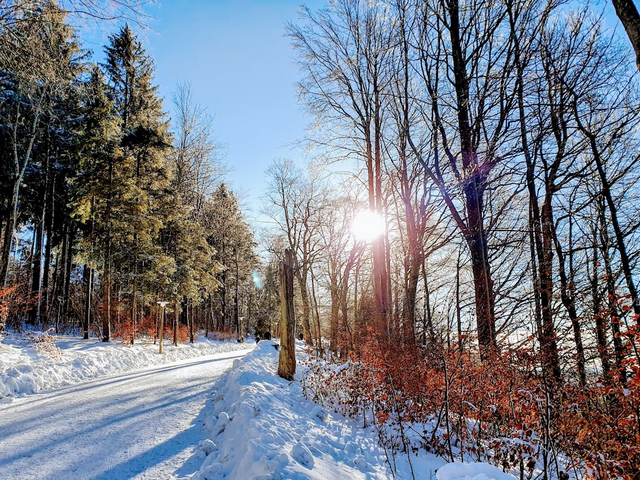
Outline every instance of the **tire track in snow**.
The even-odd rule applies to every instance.
[[[30,479],[90,479],[111,480],[135,478],[142,479],[174,479],[189,476],[199,468],[201,460],[191,459],[193,447],[203,438],[202,425],[205,404],[210,400],[208,393],[212,382],[226,371],[236,359],[246,354],[248,350],[222,353],[107,377],[41,394],[34,394],[0,406],[0,476],[5,480]]]

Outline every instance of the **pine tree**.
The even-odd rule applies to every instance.
[[[159,241],[159,233],[162,228],[172,201],[169,188],[169,173],[167,163],[167,155],[171,142],[167,121],[162,110],[162,102],[157,93],[157,87],[152,86],[153,63],[127,24],[118,34],[110,37],[110,45],[105,48],[107,58],[104,67],[108,78],[109,92],[115,111],[119,115],[121,128],[120,147],[122,158],[117,169],[120,176],[117,180],[126,190],[126,195],[114,200],[114,206],[122,207],[113,218],[118,218],[118,224],[122,227],[114,239],[111,260],[118,273],[118,288],[130,298],[130,320],[134,333],[139,308],[150,303],[157,292],[158,282],[162,282],[173,270],[172,260],[166,256]]]
[[[0,30],[0,127],[2,163],[2,198],[4,235],[0,265],[0,279],[6,286],[8,267],[13,235],[17,227],[23,204],[21,186],[26,181],[25,176],[31,167],[48,180],[53,163],[47,163],[55,149],[51,144],[56,141],[68,142],[69,118],[65,118],[72,110],[73,96],[84,55],[80,49],[72,29],[66,22],[66,13],[53,2],[34,2],[27,5],[16,5],[16,14],[21,20]],[[38,216],[44,213],[39,199],[36,203]]]
[[[124,227],[118,221],[118,205],[128,197],[127,183],[118,181],[123,176],[120,172],[125,169],[124,157],[120,148],[120,121],[113,109],[113,103],[107,96],[105,78],[99,68],[95,67],[92,72],[91,79],[86,88],[86,96],[83,134],[77,139],[80,146],[79,164],[80,172],[75,182],[75,191],[74,214],[81,224],[84,235],[80,245],[87,269],[96,268],[100,270],[105,302],[103,320],[103,341],[109,341],[110,335],[111,314],[112,260],[113,240]]]
[[[232,328],[237,331],[239,342],[243,339],[243,326],[240,316],[240,299],[241,289],[245,290],[244,286],[250,279],[252,270],[257,262],[253,252],[254,245],[252,233],[239,208],[238,201],[233,192],[229,191],[224,182],[215,191],[211,200],[206,206],[203,214],[207,232],[209,233],[208,241],[217,251],[216,259],[223,267],[218,278],[220,285],[218,292],[220,307],[218,314],[218,329]]]

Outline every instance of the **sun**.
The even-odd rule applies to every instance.
[[[371,242],[384,233],[386,228],[385,219],[380,215],[370,210],[364,210],[357,213],[353,221],[351,230],[355,238],[360,241]]]

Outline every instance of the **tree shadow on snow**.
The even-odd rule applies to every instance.
[[[12,405],[23,411],[19,418],[8,423],[4,429],[0,419],[0,444],[11,445],[11,449],[0,455],[0,464],[13,468],[21,464],[29,470],[39,470],[38,463],[48,456],[57,455],[65,459],[51,466],[59,475],[49,470],[54,475],[47,478],[73,478],[73,472],[86,470],[87,463],[93,464],[89,469],[91,478],[107,480],[130,478],[166,461],[167,469],[176,469],[172,474],[179,477],[187,476],[198,470],[204,460],[194,455],[197,444],[205,438],[203,426],[206,413],[213,409],[214,398],[210,389],[193,393],[166,389],[160,396],[156,393],[153,402],[144,404],[128,403],[129,397],[145,398],[146,391],[154,388],[153,383],[147,380],[147,376],[158,372],[187,368],[195,364],[215,363],[244,356],[241,354],[232,354],[223,358],[163,366],[149,371],[133,372],[116,377],[99,379],[86,384],[67,387]],[[190,399],[205,394],[204,405],[186,429],[145,451],[128,458],[121,450],[131,443],[118,436],[135,437],[142,421],[147,425],[160,415],[165,414],[163,408],[177,405],[179,414],[184,411]],[[119,407],[106,418],[90,414],[92,409],[101,410],[100,400],[94,400],[72,405],[65,401],[67,395],[95,388],[105,387],[117,392],[119,383],[127,383],[133,380],[139,383],[140,388],[118,395]],[[27,444],[23,440],[13,441],[12,437],[19,432],[34,432],[38,437]],[[189,382],[203,382],[205,378],[194,378]],[[112,464],[124,456],[125,460],[115,465]],[[170,460],[181,452],[185,452],[178,458]],[[161,477],[172,475],[167,471],[164,475],[158,473]],[[38,415],[33,414],[34,406],[38,411]]]
[[[204,421],[207,413],[213,410],[213,406],[215,402],[212,392],[208,392],[206,401],[196,418],[192,421],[189,429],[183,431],[160,444],[107,470],[95,477],[95,480],[109,480],[130,478],[149,470],[155,466],[169,460],[191,446],[191,454],[185,462],[174,471],[169,473],[178,478],[191,476],[201,468],[203,458],[196,456],[198,443],[208,437],[204,431]]]

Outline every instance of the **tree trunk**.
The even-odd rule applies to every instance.
[[[42,267],[44,223],[45,208],[43,207],[41,218],[35,227],[34,236],[35,241],[34,252],[32,258],[32,277],[31,292],[30,296],[33,302],[29,312],[29,322],[31,325],[35,325],[39,322],[41,301],[40,297],[41,291]]]
[[[336,275],[330,275],[330,288],[329,286],[331,306],[330,323],[330,347],[332,351],[339,352],[340,348],[338,339],[339,335],[339,309],[340,301]]]
[[[391,276],[391,246],[388,237],[388,225],[385,220],[385,228],[382,240],[384,245],[385,259],[385,282],[386,280],[385,290],[387,297],[387,312],[388,322],[392,321],[399,324],[401,320],[399,316],[400,310],[398,300],[397,290],[394,292]],[[385,217],[388,211],[388,201],[386,197],[383,200],[384,207],[382,216]],[[394,293],[396,294],[395,299],[393,298]],[[397,272],[397,277],[399,277],[399,272]]]
[[[162,310],[160,324],[158,332],[158,334],[159,354],[163,354],[163,350],[162,346],[164,334],[164,329],[166,322],[166,303],[168,302],[164,302],[161,306]]]
[[[40,318],[42,305],[42,288],[43,280],[42,263],[44,255],[45,229],[45,225],[48,214],[48,201],[50,177],[50,170],[49,166],[51,162],[50,147],[50,138],[47,134],[47,150],[44,167],[45,173],[45,185],[42,194],[42,209],[37,227],[37,238],[35,255],[32,259],[33,270],[33,274],[31,294],[35,301],[30,310],[30,323],[33,325],[40,322]]]
[[[303,336],[304,340],[307,345],[313,346],[313,338],[311,332],[311,325],[310,320],[311,312],[307,282],[308,274],[307,267],[303,265],[299,276],[297,274],[302,306],[302,318]]]
[[[189,319],[188,314],[188,300],[186,296],[183,296],[181,302],[181,309],[179,318],[182,325],[188,326]]]
[[[105,282],[106,280],[105,291],[106,311],[103,315],[103,323],[102,342],[110,342],[111,309],[112,283],[110,261],[110,239],[107,237],[107,244],[105,256]]]
[[[179,302],[176,301],[175,305],[174,314],[173,345],[176,346],[178,345],[178,339],[179,317]]]
[[[416,317],[415,310],[417,295],[417,288],[420,275],[420,266],[421,262],[416,265],[413,261],[412,264],[409,268],[408,276],[405,290],[403,310],[403,328],[405,339],[411,342],[415,342],[416,338]]]
[[[93,288],[93,270],[85,264],[83,271],[83,280],[85,284],[86,293],[85,300],[86,301],[85,305],[83,323],[83,339],[89,339],[89,328],[91,317],[92,290]]]
[[[388,268],[387,247],[387,234],[385,228],[385,233],[373,241],[373,267],[375,281],[374,285],[376,301],[376,313],[378,317],[378,321],[382,323],[384,332],[389,336],[391,295],[390,284],[390,273]],[[372,80],[373,108],[372,122],[374,127],[373,138],[373,172],[373,181],[368,183],[374,187],[369,193],[370,197],[370,209],[380,216],[384,215],[384,200],[382,188],[382,127],[380,89],[378,83],[378,76],[374,75]]]
[[[461,253],[461,246],[458,252],[456,271],[456,316],[458,336],[458,346],[460,355],[463,351],[464,347],[464,341],[462,327],[462,323],[460,289]]]
[[[351,250],[349,258],[344,268],[342,276],[340,292],[339,293],[340,303],[339,303],[342,314],[341,318],[342,322],[342,332],[345,332],[348,336],[349,344],[349,348],[352,352],[354,347],[353,340],[353,334],[348,322],[348,292],[350,272],[357,260],[359,253],[359,249],[355,247]],[[338,326],[339,332],[340,330],[340,326]]]
[[[67,237],[68,239],[66,247],[67,251],[66,259],[66,263],[64,271],[65,272],[63,298],[63,316],[68,317],[70,310],[70,305],[71,277],[73,265],[73,245],[75,241],[75,233],[71,225],[68,228],[68,233]]]
[[[479,346],[480,346],[481,357],[485,360],[489,358],[492,353],[497,350],[495,334],[495,313],[493,283],[491,276],[488,257],[488,248],[486,237],[480,230],[476,232],[468,235],[467,240],[470,250],[474,283],[477,329]]]
[[[632,306],[636,323],[640,326],[640,305],[638,295],[631,268],[631,263],[626,248],[625,238],[619,223],[617,214],[617,210],[611,191],[611,185],[605,171],[604,164],[597,141],[596,135],[590,132],[582,123],[579,117],[577,103],[577,99],[574,104],[574,113],[579,128],[589,141],[593,159],[596,165],[601,182],[602,188],[602,194],[606,202],[610,215],[610,221],[613,228],[616,240],[616,248],[620,255],[620,260],[626,283],[632,299]]]
[[[572,252],[569,252],[569,267],[571,278],[567,277],[565,265],[565,256],[556,234],[554,225],[554,239],[558,260],[562,303],[565,307],[569,316],[574,332],[574,341],[576,345],[577,361],[577,368],[579,376],[580,386],[586,386],[586,362],[582,338],[582,334],[575,302],[573,269]],[[570,218],[569,233],[569,245],[573,244],[572,223]]]
[[[9,227],[11,220],[11,214],[9,210],[5,213],[0,221],[0,232],[2,232],[2,246],[0,249],[0,275],[2,275],[4,264],[4,250],[7,246],[11,240],[11,228]],[[3,281],[4,276],[0,277],[0,281]],[[4,287],[4,281],[3,284]]]
[[[42,111],[40,108],[37,108],[32,120],[28,137],[27,145],[24,153],[21,159],[18,150],[18,125],[21,121],[20,103],[18,101],[15,116],[15,123],[12,128],[11,137],[13,164],[11,209],[9,219],[6,228],[10,230],[5,236],[5,241],[0,262],[0,279],[3,283],[3,288],[7,287],[8,266],[12,244],[13,236],[17,226],[20,186],[27,166],[30,162],[36,137]],[[42,102],[42,97],[34,103]]]
[[[38,229],[34,228],[32,232],[32,238],[30,246],[30,251],[28,259],[29,259],[28,274],[26,281],[27,286],[28,285],[32,284],[32,279],[34,276],[34,269],[33,260],[35,256],[35,250],[37,242]],[[31,297],[32,293],[30,290],[28,296]],[[18,250],[18,245],[16,245],[16,253]],[[14,283],[17,283],[17,275],[16,280]],[[16,269],[17,273],[20,269]]]
[[[42,290],[44,293],[44,307],[47,311],[50,303],[49,287],[50,271],[53,241],[53,228],[55,217],[55,172],[50,175],[51,176],[49,192],[48,196],[49,200],[49,204],[45,218],[45,222],[46,242],[44,258],[44,266],[42,286]]]
[[[323,350],[322,345],[322,333],[321,329],[319,309],[317,297],[315,287],[315,277],[313,271],[311,271],[311,297],[313,301],[313,305],[314,307],[313,311],[314,323],[316,331],[316,345],[317,351],[321,352],[321,355]],[[357,287],[354,295],[357,296]]]
[[[422,263],[421,269],[424,287],[424,317],[423,328],[421,336],[421,344],[424,345],[428,344],[427,334],[429,338],[429,342],[433,342],[435,339],[435,334],[433,326],[433,322],[431,304],[429,284],[426,266],[426,258]],[[456,305],[459,306],[459,272],[456,275]],[[462,336],[461,332],[459,332],[459,345],[461,349]],[[459,330],[461,330],[461,325],[459,325]]]
[[[104,273],[106,280],[106,315],[103,316],[103,335],[102,342],[110,342],[110,330],[112,314],[112,278],[111,251],[112,237],[111,239],[112,197],[111,189],[114,182],[114,160],[110,158],[108,169],[109,176],[106,215],[107,229],[105,242]]]
[[[56,256],[55,266],[53,273],[52,282],[53,282],[51,299],[50,310],[55,309],[55,314],[49,313],[49,317],[53,315],[57,323],[57,318],[59,306],[60,278],[60,274],[61,270],[60,267],[61,263],[60,259],[61,255],[59,252]]]
[[[131,307],[131,333],[130,344],[134,346],[136,329],[137,313],[137,261],[134,261],[134,270],[132,290]],[[137,255],[134,256],[137,257]]]
[[[607,384],[611,384],[611,374],[610,357],[607,343],[606,326],[606,319],[602,311],[601,298],[599,287],[600,280],[598,272],[598,260],[597,233],[594,237],[592,264],[591,290],[593,305],[593,311],[596,327],[596,336],[598,352],[602,366],[603,378]]]
[[[542,311],[542,331],[541,340],[542,360],[546,370],[551,374],[556,381],[561,381],[561,373],[552,307],[553,285],[552,271],[553,265],[553,215],[551,203],[551,196],[548,189],[541,211],[542,234],[541,251],[539,257],[540,296]]]
[[[483,201],[486,179],[490,171],[480,167],[471,127],[469,107],[470,103],[469,82],[466,70],[466,60],[461,39],[462,32],[460,24],[458,0],[450,0],[447,4],[450,20],[449,30],[451,42],[451,53],[453,60],[453,75],[456,93],[457,115],[463,171],[465,175],[464,195],[467,218],[465,237],[470,250],[474,283],[478,340],[482,360],[488,359],[497,348],[495,326],[495,299],[489,261],[488,247],[483,215]]]
[[[227,288],[227,268],[222,272],[221,289],[222,289],[221,294],[221,320],[222,324],[220,330],[224,329],[227,325],[227,302],[226,298]],[[221,258],[224,258],[224,243],[223,245],[222,254]]]
[[[635,5],[633,0],[612,0],[617,15],[623,25],[636,54],[636,64],[638,69],[640,70],[640,15]]]
[[[545,176],[545,198],[541,213],[535,182],[535,166],[529,143],[524,98],[524,66],[520,53],[520,40],[517,36],[512,2],[508,4],[511,33],[514,43],[514,53],[517,70],[517,94],[520,132],[526,166],[526,179],[529,201],[529,233],[531,260],[533,275],[533,279],[535,318],[543,361],[546,370],[552,374],[556,381],[561,381],[561,375],[552,309],[553,280],[552,276],[553,256],[552,242],[554,237],[554,229],[552,203],[554,171]],[[559,164],[556,160],[554,164],[557,171]],[[558,127],[554,122],[553,127]]]
[[[294,287],[293,286],[294,279],[293,266],[293,255],[290,249],[286,249],[280,271],[281,283],[280,293],[281,301],[281,345],[279,357],[278,375],[287,380],[293,380],[296,368],[295,347],[295,318],[293,296]]]
[[[244,334],[243,329],[241,323],[239,312],[239,264],[238,251],[234,247],[235,263],[236,270],[235,275],[234,304],[234,325],[236,326],[237,334],[237,339],[238,343],[244,343]]]
[[[605,267],[605,277],[606,283],[609,313],[613,339],[616,369],[619,375],[619,379],[622,383],[626,383],[626,368],[624,365],[625,351],[621,336],[620,323],[620,314],[617,301],[618,297],[616,292],[615,279],[611,265],[611,259],[609,251],[609,238],[606,223],[604,202],[602,198],[599,206],[601,245],[601,249]]]
[[[3,287],[6,288],[8,284],[8,268],[13,240],[13,235],[16,230],[18,211],[19,187],[23,176],[18,177],[20,178],[15,179],[12,188],[12,193],[11,208],[8,221],[6,225],[3,245],[2,256],[0,263],[0,278],[3,282]]]
[[[194,342],[194,320],[195,320],[193,308],[193,303],[191,303],[191,313],[189,325],[189,340],[192,345]]]
[[[212,298],[211,294],[208,294],[207,299],[205,303],[205,338],[208,338],[210,329],[213,329],[214,323],[214,313],[212,303]]]
[[[610,264],[610,259],[608,253],[603,250],[603,254],[607,275],[606,279],[610,317],[616,364],[617,371],[619,375],[619,379],[622,383],[626,383],[626,368],[624,365],[625,353],[625,349],[622,341],[620,325],[621,318],[617,303],[617,298],[615,284]]]

